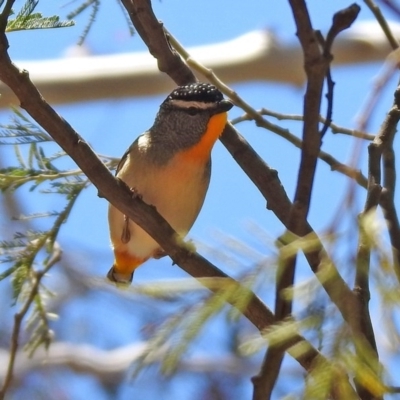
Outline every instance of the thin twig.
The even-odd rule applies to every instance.
[[[319,131],[319,122],[321,99],[324,79],[329,67],[329,62],[321,52],[316,33],[312,27],[306,4],[303,0],[289,0],[297,30],[297,35],[300,41],[304,56],[304,63],[307,79],[306,92],[304,97],[303,112],[304,117],[303,130],[303,141],[301,149],[301,158],[294,201],[290,210],[288,228],[292,232],[302,228],[306,221],[309,209],[316,165],[321,143],[321,139]],[[284,354],[280,345],[273,348],[268,348],[259,374],[253,378],[254,389],[253,400],[270,399],[280,370]],[[292,299],[285,299],[283,292],[294,284],[296,264],[296,254],[283,261],[276,274],[275,316],[280,320],[289,317],[292,311]]]
[[[334,84],[331,74],[330,64],[333,59],[333,55],[331,53],[331,49],[336,36],[344,30],[349,28],[353,23],[357,17],[360,10],[360,7],[356,4],[352,4],[352,5],[334,14],[332,24],[328,32],[325,41],[322,37],[321,43],[323,50],[323,57],[327,60],[329,60],[326,73],[326,78],[328,90],[326,96],[328,103],[326,114],[326,121],[320,133],[321,139],[324,136],[332,120],[333,106]]]
[[[14,323],[11,338],[10,352],[10,356],[8,364],[7,371],[2,387],[0,391],[0,400],[4,399],[7,391],[12,381],[16,354],[18,349],[19,343],[19,337],[22,323],[23,319],[30,308],[33,301],[38,292],[40,281],[39,276],[34,276],[32,279],[32,286],[29,295],[20,311],[14,315]]]
[[[394,137],[400,118],[400,86],[395,90],[394,103],[386,118],[376,139],[372,142],[373,150],[377,152],[380,161],[380,156],[383,156],[383,181],[384,187],[381,194],[380,203],[387,223],[389,235],[393,251],[393,262],[394,270],[400,283],[400,226],[394,199],[396,180],[395,155],[393,148]]]
[[[359,126],[361,130],[365,130],[367,126],[368,122],[372,115],[372,112],[375,107],[384,86],[393,75],[398,68],[398,62],[393,62],[393,58],[387,57],[386,68],[382,73],[375,81],[374,87],[368,98],[363,112],[359,118]],[[385,18],[382,14],[379,7],[371,0],[364,0],[364,3],[368,6],[378,22],[387,38],[389,43],[393,50],[398,49],[399,45],[398,41],[395,38]]]
[[[397,49],[399,46],[399,44],[397,40],[394,36],[385,17],[383,15],[379,7],[371,0],[364,0],[364,2],[368,7],[371,11],[375,17],[377,21],[381,27],[389,43],[393,50]]]
[[[386,389],[388,389],[388,393],[400,393],[400,387],[390,386]]]
[[[2,12],[1,11],[0,18],[0,30],[1,32],[5,32],[8,21],[8,19],[12,10],[12,7],[15,1],[16,0],[7,0]]]
[[[19,339],[22,322],[30,308],[35,298],[38,294],[41,281],[45,274],[49,271],[51,267],[59,261],[61,256],[61,250],[59,247],[55,247],[52,255],[44,269],[40,271],[34,271],[32,274],[32,285],[27,298],[24,304],[18,313],[15,313],[13,330],[11,336],[11,341],[9,359],[6,376],[5,376],[2,387],[0,391],[0,400],[4,399],[7,391],[12,381],[14,369],[15,361],[19,345]]]
[[[387,222],[389,235],[393,251],[393,260],[394,270],[400,283],[400,227],[396,209],[394,202],[395,182],[396,173],[395,169],[393,145],[394,131],[391,135],[385,136],[385,144],[382,151],[384,166],[384,186],[381,193],[380,202],[385,218]],[[375,89],[360,120],[363,129],[367,124],[368,118],[371,114],[371,110],[378,99],[378,96],[384,85],[389,79],[398,67],[398,61],[394,62],[389,60],[387,69],[382,75],[375,85]],[[385,34],[391,46],[394,50],[398,48],[399,44],[392,33],[385,18],[382,14],[379,7],[371,0],[364,0],[374,15]],[[398,108],[397,98],[399,89],[397,89],[395,95],[394,108]],[[394,8],[393,2],[384,1],[385,4]],[[386,122],[383,124],[386,125],[390,114],[396,111],[392,109],[389,113]],[[398,121],[391,122],[396,126]]]
[[[316,33],[313,29],[305,1],[301,0],[289,0],[297,30],[297,34],[303,51],[305,72],[307,77],[306,92],[304,96],[303,111],[304,116],[301,155],[300,164],[294,200],[289,216],[288,229],[293,232],[300,229],[305,225],[309,209],[317,159],[320,151],[321,139],[319,132],[319,120],[321,99],[324,79],[330,64],[321,53]],[[281,347],[268,348],[259,374],[253,378],[254,390],[253,400],[270,399],[280,370],[284,354]],[[284,261],[277,271],[276,283],[275,314],[281,320],[289,316],[292,309],[292,299],[284,299],[283,291],[293,285],[294,281],[297,256],[293,255]]]
[[[325,133],[331,121],[333,102],[333,83],[329,69],[332,58],[330,51],[334,39],[338,33],[350,26],[355,19],[359,11],[359,7],[355,5],[335,14],[332,26],[324,43],[322,53],[319,45],[318,34],[313,30],[306,4],[303,0],[289,0],[297,28],[297,33],[303,50],[305,67],[307,78],[307,87],[304,99],[304,117],[302,151],[295,197],[290,213],[288,229],[294,231],[301,229],[305,225],[309,209],[317,158],[321,156],[320,146],[322,137]],[[270,399],[274,385],[278,376],[284,353],[280,347],[269,348],[267,352],[259,375],[253,378],[254,388],[254,400]],[[286,318],[292,313],[292,299],[285,299],[283,293],[294,284],[296,264],[296,254],[284,260],[277,272],[275,308],[275,315],[280,321]],[[328,77],[328,104],[326,121],[321,132],[319,132],[319,122],[324,78]]]
[[[400,282],[400,226],[396,208],[394,202],[394,197],[391,191],[388,190],[384,187],[381,194],[380,204],[381,204],[385,219],[387,221],[387,225],[393,254],[393,268],[399,282]]]
[[[375,135],[357,130],[355,129],[351,129],[339,126],[332,121],[328,124],[333,134],[342,134],[370,141],[374,139]],[[273,111],[265,108],[262,108],[256,111],[260,114],[273,117],[279,120],[304,121],[304,117],[302,115],[290,114],[285,114]],[[249,121],[253,119],[246,113],[241,116],[233,119],[229,122],[234,125],[244,121]],[[319,118],[320,123],[326,124],[327,120],[321,116]]]
[[[28,297],[20,311],[14,316],[14,324],[13,331],[11,336],[10,355],[7,372],[0,394],[0,400],[3,400],[7,390],[12,381],[15,359],[19,343],[19,336],[22,322],[39,292],[39,287],[42,279],[49,270],[60,260],[62,252],[60,247],[56,243],[55,241],[61,227],[69,215],[74,206],[79,194],[86,184],[82,183],[81,188],[77,189],[70,199],[66,207],[57,217],[51,229],[34,244],[32,257],[33,260],[46,243],[51,248],[52,252],[45,264],[44,268],[40,271],[31,271],[32,277],[31,289],[30,289]]]
[[[258,374],[252,377],[252,382],[254,386],[253,396],[253,400],[270,400],[274,387],[279,376],[281,366],[285,349],[280,343],[279,345],[269,346],[267,350],[259,372]],[[294,282],[297,258],[297,254],[286,258],[279,257],[280,261],[276,272],[275,293],[275,315],[278,320],[282,321],[291,315],[293,304],[292,300],[284,299],[283,294],[284,290],[292,286]],[[282,246],[286,244],[284,236],[280,238],[278,243]]]
[[[377,107],[376,106],[385,86],[396,72],[398,69],[397,63],[393,62],[393,60],[389,57],[387,61],[382,70],[382,72],[374,81],[373,87],[371,91],[368,95],[365,106],[360,114],[357,119],[358,121],[358,126],[359,130],[364,131],[367,129],[370,120],[373,114],[373,110]]]
[[[325,122],[322,129],[321,128],[320,135],[321,139],[323,138],[331,124],[332,120],[333,110],[333,105],[334,87],[335,83],[332,78],[331,73],[330,67],[329,66],[326,74],[326,78],[328,89],[326,96],[328,103],[325,120]]]
[[[392,0],[380,0],[380,2],[387,6],[391,11],[395,13],[398,18],[400,15],[400,7],[396,4],[394,4]]]
[[[395,224],[398,228],[398,223],[396,211],[393,200],[395,180],[394,160],[390,155],[394,155],[392,146],[394,137],[400,117],[400,86],[395,90],[394,103],[385,120],[377,136],[370,144],[368,148],[369,153],[368,174],[368,190],[364,210],[361,217],[365,216],[369,211],[377,207],[380,202],[382,189],[381,182],[381,163],[382,155],[386,153],[386,160],[384,169],[385,177],[385,183],[389,186],[386,190],[386,202],[389,206],[391,211],[387,213],[384,208],[385,202],[381,203],[386,217],[391,217],[395,220],[389,220],[388,225]],[[371,245],[366,234],[363,225],[363,221],[361,218],[359,238],[359,245],[356,263],[356,270],[354,290],[360,302],[359,311],[360,328],[368,342],[369,346],[374,351],[369,354],[375,359],[369,360],[370,364],[374,366],[374,370],[379,374],[379,358],[368,306],[370,298],[369,279],[369,275],[371,251]],[[376,398],[356,381],[361,398],[367,400]],[[361,360],[364,356],[364,348],[361,346],[356,346],[357,353]],[[399,241],[400,237],[396,235],[392,240],[392,245]],[[394,265],[399,265],[395,260]],[[390,214],[394,211],[394,215]]]
[[[121,0],[136,30],[146,44],[150,52],[157,60],[159,70],[167,74],[179,85],[184,85],[195,82],[196,78],[190,69],[185,66],[180,57],[172,48],[168,43],[168,39],[164,33],[162,24],[158,21],[148,0],[133,1],[131,0]]]

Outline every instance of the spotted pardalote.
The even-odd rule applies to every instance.
[[[161,105],[153,126],[136,139],[123,156],[118,165],[116,176],[123,181],[148,204],[155,206],[158,211],[181,236],[186,235],[197,217],[203,204],[209,184],[211,169],[211,149],[223,130],[227,121],[227,113],[234,105],[223,98],[222,93],[213,85],[206,83],[197,83],[178,87],[169,95]],[[157,242],[111,204],[108,215],[111,241],[115,257],[114,263],[107,276],[110,280],[118,283],[127,284],[131,282],[135,269],[151,257],[160,257],[162,250]]]

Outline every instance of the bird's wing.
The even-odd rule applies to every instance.
[[[124,154],[120,160],[117,166],[115,174],[117,176],[119,172],[125,163],[131,147],[124,153]]]
[[[138,143],[138,137],[131,145],[125,153],[124,153],[119,162],[116,169],[115,175],[118,175],[119,172],[122,168],[127,160],[129,153],[132,151],[133,147],[136,147]]]

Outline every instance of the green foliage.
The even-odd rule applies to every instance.
[[[87,36],[95,21],[97,15],[99,11],[100,4],[100,0],[86,0],[77,8],[73,11],[67,15],[67,18],[71,20],[72,19],[84,12],[87,8],[92,7],[91,11],[87,25],[86,25],[78,43],[79,45],[83,43]]]
[[[37,125],[32,123],[26,116],[16,108],[13,108],[13,113],[14,113],[11,124],[2,125],[0,133],[0,144],[3,145],[9,144],[13,145],[18,144],[25,144],[36,143],[51,142],[53,141],[51,137]]]
[[[206,300],[202,300],[195,304],[187,307],[183,312],[171,316],[158,326],[156,331],[149,341],[146,350],[137,361],[132,375],[135,376],[147,365],[161,361],[161,368],[164,374],[171,374],[175,372],[179,361],[182,355],[188,347],[198,335],[205,324],[209,319],[222,309],[225,304],[225,299],[220,294],[208,296]],[[178,292],[181,285],[177,284]],[[163,354],[162,358],[159,354]]]
[[[74,10],[67,15],[67,19],[72,19],[77,17],[89,8],[91,8],[89,19],[79,40],[78,44],[80,45],[84,42],[92,27],[95,21],[99,11],[100,7],[100,0],[85,0]],[[125,17],[126,23],[131,35],[135,34],[134,33],[134,28],[130,19],[125,9],[120,1],[117,1],[117,3],[120,7]]]
[[[31,135],[26,135],[22,141],[29,146],[26,160],[21,149],[20,144],[14,143],[15,154],[18,165],[8,167],[0,169],[0,190],[14,190],[27,183],[31,183],[30,191],[35,190],[41,183],[49,181],[56,181],[62,179],[68,186],[80,181],[81,171],[61,171],[52,163],[57,159],[62,157],[66,154],[61,153],[53,154],[51,158],[46,157],[43,148],[37,146],[36,141],[30,141]],[[50,188],[56,188],[56,191],[62,194],[69,190],[57,182],[53,182]]]
[[[81,171],[62,170],[54,164],[66,155],[58,151],[48,157],[44,148],[39,143],[48,147],[54,147],[51,137],[27,118],[20,112],[16,110],[11,124],[0,126],[2,144],[14,145],[16,165],[7,167],[0,170],[0,189],[4,192],[14,191],[28,184],[30,192],[36,190],[39,185],[43,186],[41,193],[46,194],[53,193],[65,196],[66,204],[63,210],[38,212],[28,215],[19,216],[18,220],[25,221],[40,218],[49,222],[49,228],[44,230],[37,230],[29,229],[23,232],[15,233],[13,239],[0,241],[0,263],[9,266],[0,276],[0,280],[10,277],[12,284],[14,302],[24,304],[21,308],[29,316],[27,323],[31,336],[26,345],[27,350],[31,353],[41,344],[48,346],[52,336],[49,326],[49,314],[46,309],[46,300],[51,294],[42,283],[42,279],[47,271],[60,260],[61,252],[57,239],[61,227],[66,221],[79,195],[89,184],[88,180],[82,176]]]
[[[128,27],[129,31],[132,37],[134,35],[135,31],[134,27],[130,18],[127,12],[127,11],[123,5],[121,1],[117,1],[117,2],[121,9],[124,16],[125,16],[125,20]]]
[[[306,385],[303,397],[304,400],[308,399],[319,400],[324,400],[329,398],[333,378],[332,369],[328,367],[325,363],[320,363],[306,376]],[[337,384],[337,382],[334,383]]]
[[[33,13],[39,1],[37,0],[27,0],[26,2],[19,12],[17,13],[15,18],[8,20],[6,32],[11,32],[24,30],[43,29],[59,28],[66,27],[70,27],[74,25],[74,21],[60,21],[58,16],[45,17],[40,13]]]
[[[222,311],[228,301],[234,302],[237,298],[237,306],[243,306],[246,295],[240,296],[241,291],[248,293],[247,288],[239,288],[224,279],[202,280],[206,287],[214,287],[219,290],[215,293],[203,295],[204,287],[193,281],[184,279],[165,283],[150,283],[133,289],[147,295],[159,298],[172,298],[189,292],[201,295],[193,304],[187,306],[180,313],[169,316],[166,320],[157,326],[143,354],[136,360],[133,371],[133,376],[136,377],[143,368],[151,364],[160,363],[162,372],[167,375],[174,374],[182,357],[210,320]]]
[[[56,316],[47,311],[46,306],[47,300],[52,294],[43,283],[43,279],[48,271],[58,262],[61,256],[61,250],[57,240],[62,225],[66,222],[81,192],[91,184],[79,169],[73,170],[59,167],[66,158],[66,154],[58,149],[51,138],[47,133],[18,110],[14,109],[14,113],[9,124],[0,125],[0,145],[7,146],[14,146],[15,164],[0,169],[0,191],[9,193],[25,187],[34,192],[40,185],[40,194],[61,195],[65,198],[65,207],[60,211],[38,211],[28,215],[21,215],[15,218],[28,224],[31,220],[40,218],[49,227],[43,230],[29,228],[22,232],[16,232],[13,238],[0,241],[0,265],[5,265],[6,269],[0,274],[0,280],[10,278],[12,285],[14,305],[21,304],[19,313],[24,318],[26,314],[27,331],[31,333],[24,348],[31,354],[41,345],[49,346],[53,335],[48,322]],[[102,157],[108,168],[115,168],[117,160],[112,158]]]
[[[94,21],[95,16],[96,17],[99,10],[100,5],[100,1],[98,0],[86,0],[73,11],[68,14],[67,17],[68,19],[72,19],[79,15],[87,9],[87,8],[92,7],[91,20],[93,16],[93,23]]]

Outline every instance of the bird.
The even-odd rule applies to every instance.
[[[187,85],[179,86],[171,92],[161,104],[152,127],[139,136],[131,145],[122,157],[117,167],[116,177],[124,182],[133,193],[140,196],[144,202],[154,206],[157,210],[182,238],[186,235],[194,223],[202,207],[210,181],[211,171],[211,152],[215,143],[222,133],[227,122],[227,112],[233,107],[233,103],[225,99],[219,89],[212,84],[198,82]],[[128,285],[132,282],[134,271],[150,258],[159,258],[166,254],[154,239],[115,207],[109,204],[108,216],[111,244],[114,254],[114,262],[107,275],[108,279],[118,285]]]

